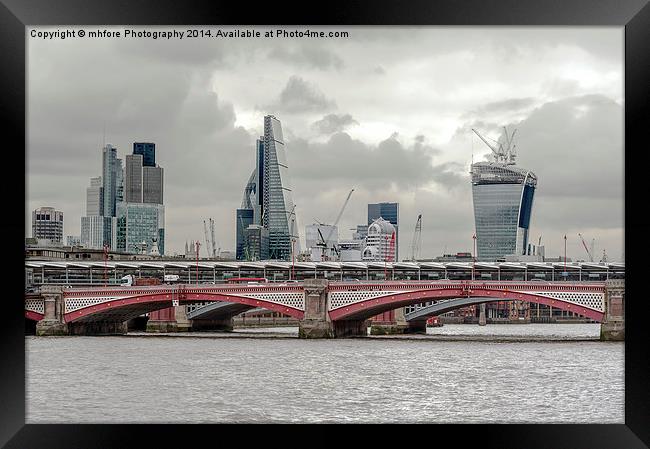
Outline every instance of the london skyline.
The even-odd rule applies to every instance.
[[[446,252],[471,251],[474,227],[469,164],[484,159],[491,151],[471,133],[472,126],[496,139],[501,126],[517,127],[518,162],[540,176],[529,237],[535,242],[541,234],[549,258],[563,254],[563,235],[567,235],[567,255],[575,260],[587,258],[577,234],[596,239],[596,259],[605,248],[611,261],[623,257],[622,28],[402,28],[398,29],[351,27],[350,39],[314,41],[295,40],[206,42],[98,41],[28,41],[28,213],[40,206],[51,206],[66,213],[65,235],[78,235],[87,183],[100,167],[104,125],[107,139],[124,156],[134,141],[155,141],[161,165],[166,166],[166,254],[182,253],[185,240],[202,240],[204,219],[214,217],[216,238],[222,250],[234,250],[235,222],[233,216],[254,159],[254,147],[263,115],[274,114],[283,124],[300,234],[304,243],[304,226],[315,221],[332,222],[350,189],[356,188],[338,227],[340,238],[350,238],[354,226],[365,221],[367,203],[400,202],[400,258],[407,257],[417,215],[422,212],[422,257],[434,257]],[[265,73],[253,70],[263,64]]]

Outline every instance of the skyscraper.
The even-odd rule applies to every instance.
[[[263,226],[269,230],[269,258],[274,259],[287,260],[291,259],[292,250],[298,253],[300,249],[296,216],[292,196],[292,192],[288,169],[288,165],[281,124],[273,115],[264,116],[264,154],[262,195],[263,199]],[[295,241],[295,245],[292,249],[292,241]]]
[[[64,219],[63,212],[56,210],[51,207],[42,207],[32,211],[32,237],[39,239],[45,239],[62,243],[63,239],[63,233]]]
[[[137,155],[126,155],[125,159],[126,163],[125,170],[125,177],[124,182],[125,186],[124,191],[124,202],[130,202],[141,203],[143,196],[143,187],[142,159],[143,159],[142,155]]]
[[[111,217],[93,215],[95,216],[81,216],[81,234],[80,238],[82,246],[91,249],[103,249],[104,245],[108,245],[110,249],[115,250],[117,242],[116,235],[116,217]]]
[[[476,231],[477,259],[483,261],[494,261],[509,255],[524,255],[527,248],[534,195],[537,184],[537,176],[529,170],[515,166],[515,153],[511,135],[504,128],[505,136],[501,142],[497,142],[498,147],[487,142],[478,132],[474,131],[493,151],[494,161],[473,163],[471,167],[471,177]]]
[[[117,218],[117,249],[122,251],[140,253],[144,251],[148,253],[157,248],[160,255],[164,254],[164,216],[163,193],[163,168],[155,165],[155,143],[139,143],[135,142],[133,149],[134,154],[125,156],[126,161],[124,181],[124,201],[118,203],[116,212]]]
[[[280,121],[273,116],[269,115],[264,117],[264,135],[256,141],[256,166],[249,178],[245,188],[241,207],[236,211],[237,229],[236,239],[238,251],[237,259],[244,257],[244,251],[245,231],[250,224],[263,226],[268,232],[268,254],[270,259],[291,260],[292,250],[296,255],[300,250],[300,246],[295,209],[293,202],[286,153]],[[260,255],[267,254],[266,250],[260,250]],[[244,218],[253,222],[245,223]],[[261,244],[267,240],[260,239]]]
[[[399,254],[398,250],[399,244],[399,203],[384,202],[380,203],[368,204],[368,226],[369,226],[380,217],[389,222],[395,227],[395,261],[399,261]]]
[[[103,202],[102,215],[110,217],[115,216],[115,208],[117,192],[117,180],[118,176],[117,171],[118,167],[117,156],[117,149],[110,144],[106,144],[103,149],[102,170],[103,192]]]
[[[147,143],[139,142],[134,142],[133,147],[133,155],[143,155],[143,166],[150,167],[156,167],[155,158],[155,143],[145,142]]]
[[[90,178],[90,186],[86,190],[86,216],[99,216],[103,215],[103,185],[101,176]]]
[[[142,171],[143,175],[142,178],[143,182],[142,187],[143,192],[142,195],[142,201],[146,203],[163,204],[163,168],[159,167],[143,166]]]

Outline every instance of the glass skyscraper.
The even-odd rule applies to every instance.
[[[134,142],[133,147],[133,155],[143,155],[143,166],[148,167],[156,167],[155,158],[155,143],[147,142]]]
[[[293,202],[286,153],[280,121],[271,115],[264,116],[264,134],[256,143],[256,167],[249,178],[245,188],[241,207],[236,211],[237,245],[237,259],[245,258],[245,232],[249,225],[262,225],[268,232],[268,239],[259,238],[260,244],[265,245],[268,240],[268,256],[270,259],[285,260],[290,260],[292,255],[292,248],[296,255],[300,250],[300,246],[295,209]],[[259,251],[260,256],[267,254],[266,248]]]
[[[246,245],[246,231],[249,225],[254,224],[253,215],[253,209],[249,208],[237,209],[236,216],[237,221],[236,226],[237,233],[236,234],[236,260],[251,260],[251,251]]]
[[[117,186],[118,176],[117,171],[118,167],[117,156],[117,149],[110,144],[106,144],[103,150],[102,172],[103,190],[103,211],[102,215],[110,217],[115,217],[115,211],[117,191]]]
[[[476,234],[477,258],[481,261],[495,261],[509,255],[524,255],[528,244],[534,195],[537,184],[537,176],[529,170],[514,165],[514,152],[510,148],[511,141],[506,132],[506,142],[509,146],[504,150],[501,143],[498,151],[492,147],[495,155],[495,162],[479,162],[471,165],[471,176]]]
[[[155,165],[155,143],[139,143],[135,142],[132,155],[127,155],[125,159],[126,163],[124,181],[124,201],[117,204],[117,248],[122,251],[140,253],[144,251],[148,253],[152,251],[154,240],[160,255],[164,255],[164,237],[163,168]]]
[[[273,115],[264,116],[264,154],[262,199],[263,197],[263,214],[262,225],[269,230],[269,259],[290,260],[292,253],[292,240],[295,240],[295,252],[299,253],[300,249],[296,216],[292,196],[292,192],[288,169],[288,165],[281,124]]]

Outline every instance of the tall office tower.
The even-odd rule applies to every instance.
[[[394,226],[396,235],[395,246],[395,260],[399,261],[399,203],[381,202],[383,203],[368,204],[368,226],[380,217],[389,222]]]
[[[262,135],[260,138],[256,140],[256,168],[251,176],[254,177],[255,192],[254,190],[255,198],[251,197],[252,199],[251,206],[254,211],[254,224],[259,225],[263,225],[263,219],[264,213],[263,208],[264,196],[263,198],[264,184],[264,139]],[[253,180],[249,180],[250,185]]]
[[[474,131],[493,151],[494,161],[473,163],[471,167],[471,176],[476,232],[477,258],[481,261],[494,261],[509,255],[524,255],[528,245],[528,238],[534,195],[537,184],[537,176],[529,170],[515,166],[515,153],[511,135],[505,129],[505,137],[499,142],[497,147],[487,142],[478,132]]]
[[[82,246],[91,249],[102,249],[105,243],[112,249],[115,249],[115,217],[103,216],[104,208],[104,185],[102,176],[90,178],[90,186],[86,190],[86,216],[81,216],[81,227],[80,242]]]
[[[63,233],[64,219],[63,212],[56,210],[51,207],[42,207],[32,211],[32,237],[38,239],[46,239],[55,242],[63,243]]]
[[[293,254],[300,253],[300,244],[295,209],[292,198],[292,192],[288,169],[288,165],[282,131],[281,124],[273,115],[264,116],[264,139],[263,143],[264,157],[263,161],[262,186],[262,224],[269,232],[269,259],[290,260]]]
[[[118,168],[117,157],[117,149],[110,144],[106,144],[103,150],[102,170],[103,190],[103,211],[102,215],[110,217],[115,217],[115,210],[117,191],[117,172]]]
[[[81,235],[80,237],[82,246],[89,249],[103,249],[104,245],[108,245],[111,250],[115,250],[117,241],[116,234],[116,217],[111,217],[94,215],[92,216],[81,216]]]
[[[240,208],[236,210],[236,260],[251,260],[251,252],[247,245],[246,233],[249,225],[261,225],[261,217],[260,212],[261,208],[258,187],[262,184],[259,184],[259,175],[263,170],[263,166],[259,162],[260,151],[264,151],[259,139],[256,144],[256,167],[251,174],[244,190],[243,196]],[[268,255],[268,247],[262,253]]]
[[[134,142],[133,147],[133,155],[143,155],[143,166],[150,167],[156,167],[155,158],[155,143],[145,142],[147,143],[138,142]]]
[[[134,154],[125,156],[126,161],[124,181],[124,201],[119,203],[117,207],[117,248],[123,252],[144,253],[158,252],[160,256],[164,254],[164,216],[163,193],[163,169],[155,165],[155,143],[136,143],[134,145]]]
[[[99,216],[103,215],[103,185],[101,176],[90,178],[90,186],[86,190],[86,216]]]
[[[156,166],[145,166],[143,156],[139,154],[126,155],[125,186],[125,195],[124,197],[126,202],[163,204],[163,168]]]
[[[116,161],[116,203],[124,200],[124,172],[123,163],[122,159],[117,158]]]
[[[143,155],[126,155],[125,159],[126,163],[124,185],[124,201],[127,202],[139,203],[143,202]]]
[[[142,184],[143,188],[142,199],[143,203],[148,203],[163,204],[163,168],[159,167],[143,166],[142,171]]]

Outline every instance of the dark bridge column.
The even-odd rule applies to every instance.
[[[324,279],[308,279],[304,281],[305,299],[305,311],[303,319],[299,323],[299,338],[331,338],[335,337],[333,323],[330,321],[327,307],[328,280]]]
[[[624,280],[611,280],[606,282],[605,301],[605,312],[601,326],[600,339],[604,341],[624,341],[625,333],[624,308],[624,303],[625,285]]]
[[[479,318],[478,322],[479,326],[484,326],[487,324],[486,317],[486,306],[485,302],[480,304]]]
[[[63,318],[64,312],[64,302],[63,298],[62,287],[45,285],[41,287],[40,292],[44,299],[44,318],[36,324],[36,335],[41,336],[64,335],[68,335],[68,327]]]
[[[149,313],[149,320],[147,321],[146,330],[148,332],[160,332],[164,333],[171,332],[178,332],[178,324],[176,318],[176,311],[174,307],[170,307],[164,309],[153,311]]]
[[[68,323],[70,335],[122,335],[127,333],[128,329],[127,322],[115,321],[77,321]]]

